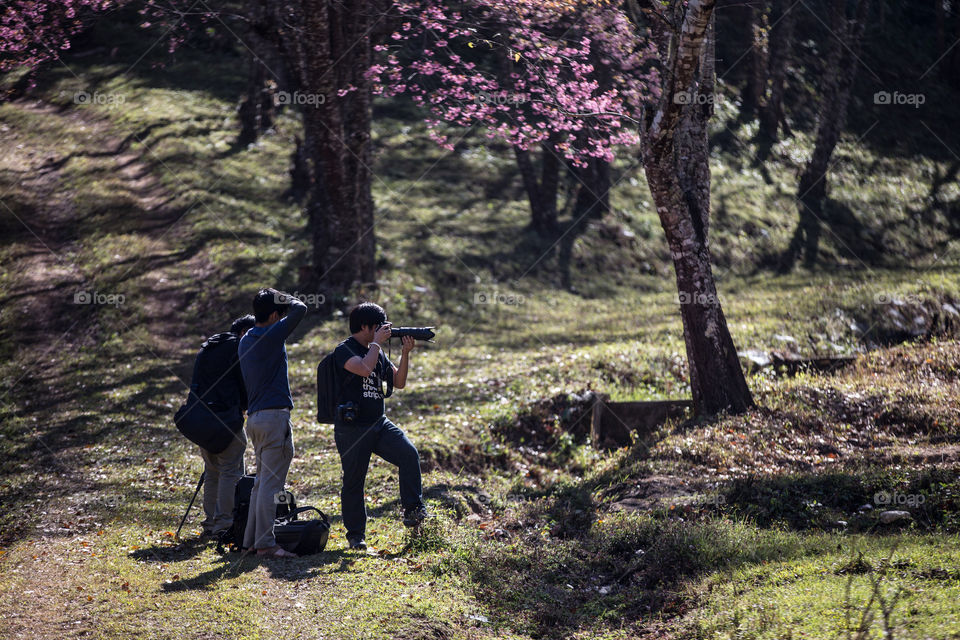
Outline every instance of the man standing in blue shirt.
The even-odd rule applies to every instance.
[[[286,477],[294,452],[290,414],[293,404],[288,381],[288,371],[285,341],[306,313],[306,305],[297,298],[270,288],[259,290],[253,301],[256,324],[240,340],[238,354],[248,398],[247,434],[255,449],[257,476],[252,490],[248,516],[242,547],[249,551],[255,549],[257,555],[273,557],[297,557],[277,545],[273,530],[276,513],[276,495],[284,490]]]

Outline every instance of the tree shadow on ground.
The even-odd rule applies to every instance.
[[[900,472],[878,467],[863,470],[815,474],[793,474],[739,479],[734,481],[720,493],[721,511],[730,517],[745,518],[763,528],[786,526],[795,530],[815,530],[876,533],[895,532],[911,524],[925,531],[941,527],[955,532],[960,524],[960,501],[957,497],[958,481],[956,462],[951,465]],[[911,518],[887,525],[879,520],[879,513],[886,510],[907,510]]]
[[[541,638],[568,637],[587,624],[595,625],[604,612],[616,611],[616,624],[641,627],[650,617],[669,618],[683,614],[692,603],[679,595],[682,585],[710,573],[787,560],[810,552],[820,538],[784,540],[782,531],[892,535],[906,530],[960,532],[960,484],[957,464],[927,468],[919,463],[909,472],[879,464],[861,469],[740,478],[718,490],[681,496],[678,504],[617,514],[610,511],[610,495],[617,495],[616,486],[628,487],[656,477],[644,462],[641,447],[635,447],[637,454],[629,463],[594,476],[582,483],[553,490],[519,490],[497,525],[506,531],[503,537],[491,532],[474,547],[469,569],[477,597],[508,626]],[[886,509],[908,510],[911,517],[885,524],[879,514]]]
[[[266,559],[253,555],[243,556],[239,553],[226,554],[217,559],[217,567],[188,578],[183,578],[165,583],[162,588],[165,593],[188,591],[205,591],[213,589],[218,581],[236,577],[243,573],[251,571],[262,565],[266,565],[271,578],[295,582],[316,576],[319,567],[340,561],[342,567],[346,551],[326,551],[316,554],[294,558],[276,559]]]
[[[183,540],[176,544],[159,544],[138,549],[130,553],[129,557],[141,562],[168,563],[188,560],[200,554],[212,545],[213,541],[197,537],[191,537]]]
[[[164,583],[162,588],[165,593],[196,590],[201,591],[210,590],[221,580],[233,578],[253,570],[262,565],[267,567],[271,578],[294,582],[316,576],[320,567],[340,563],[336,571],[347,571],[356,557],[355,552],[326,549],[320,553],[288,559],[271,559],[259,557],[254,554],[244,555],[239,552],[230,552],[219,555],[214,562],[216,566],[195,576],[178,578]],[[213,542],[193,538],[174,545],[156,545],[133,552],[129,556],[141,562],[162,564],[182,562],[195,557],[207,549]]]
[[[475,511],[481,508],[489,499],[485,491],[477,485],[464,483],[452,484],[444,482],[427,486],[423,490],[423,500],[437,504],[441,509],[451,511],[460,518],[469,511]],[[381,503],[367,511],[368,515],[379,518],[392,516],[399,513],[400,507],[399,497]]]

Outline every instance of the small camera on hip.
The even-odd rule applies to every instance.
[[[358,407],[357,403],[350,401],[345,403],[338,405],[337,410],[339,420],[343,423],[354,423],[357,417]]]

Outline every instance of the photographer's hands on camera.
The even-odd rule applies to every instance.
[[[391,339],[392,326],[392,322],[385,322],[376,330],[372,344],[375,344],[382,349],[382,343]],[[406,356],[414,349],[416,342],[414,337],[408,335],[401,337],[402,355]]]
[[[382,348],[383,342],[387,341],[391,338],[392,322],[384,322],[379,326],[375,332],[373,342],[377,344],[377,346]]]
[[[409,367],[409,354],[415,348],[416,340],[413,336],[407,335],[401,337],[401,357],[399,361],[399,366],[395,366],[394,371],[394,388],[401,389],[405,387]],[[382,340],[389,340],[391,337],[392,327],[392,323],[388,322],[384,322],[375,332],[374,341],[379,347]]]

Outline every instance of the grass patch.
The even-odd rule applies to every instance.
[[[830,173],[836,217],[822,241],[820,269],[775,275],[766,268],[794,232],[794,175],[812,146],[803,132],[775,147],[765,172],[751,166],[753,123],[739,124],[724,100],[716,125],[740,140],[719,145],[712,159],[715,213],[711,229],[719,288],[737,347],[803,355],[858,354],[858,362],[837,374],[777,378],[762,370],[749,378],[762,409],[740,416],[671,424],[623,449],[601,453],[589,446],[585,401],[591,391],[619,401],[678,398],[690,395],[672,269],[644,179],[628,156],[615,165],[611,215],[570,233],[564,250],[527,230],[529,214],[508,150],[471,132],[449,154],[433,145],[403,103],[379,102],[374,134],[379,278],[375,295],[397,323],[438,325],[439,343],[414,350],[410,387],[389,400],[390,416],[408,433],[425,460],[425,495],[435,515],[416,538],[400,526],[395,471],[374,460],[367,483],[370,555],[347,551],[338,514],[339,468],[331,429],[313,420],[315,364],[346,334],[344,317],[309,315],[288,346],[297,455],[288,482],[299,503],[316,505],[334,517],[330,544],[324,554],[279,565],[220,556],[196,541],[196,516],[180,545],[171,536],[200,472],[199,457],[172,427],[200,341],[248,309],[252,291],[266,284],[294,290],[310,252],[299,207],[282,199],[297,118],[284,112],[271,132],[245,150],[233,146],[244,68],[232,54],[201,50],[163,70],[129,69],[140,50],[124,49],[119,58],[96,52],[44,73],[33,100],[0,104],[1,150],[0,351],[8,365],[0,373],[0,596],[9,637],[265,637],[284,627],[311,636],[387,638],[631,638],[646,634],[820,636],[842,631],[842,590],[852,575],[851,602],[863,608],[873,576],[911,589],[897,609],[897,633],[941,636],[956,620],[955,553],[945,547],[957,534],[957,301],[960,287],[950,227],[941,217],[958,195],[942,159],[885,155],[864,143],[843,142]],[[924,497],[903,524],[879,526],[880,505],[860,511],[879,492]],[[123,108],[73,104],[77,90],[123,96]],[[119,305],[74,304],[79,291],[124,296]],[[847,251],[853,237],[866,248],[861,260]]]

